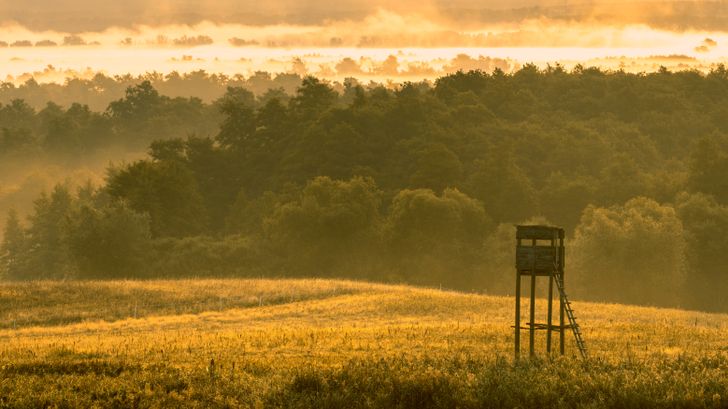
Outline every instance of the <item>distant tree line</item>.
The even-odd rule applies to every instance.
[[[728,70],[720,66],[708,74],[666,71],[637,75],[578,67],[569,73],[558,66],[542,70],[530,65],[514,73],[461,72],[438,79],[435,84],[408,82],[395,90],[348,81],[340,92],[316,78],[306,77],[294,94],[257,96],[242,87],[230,87],[215,103],[163,97],[147,82],[127,89],[125,97],[110,104],[104,114],[84,110],[124,141],[145,140],[162,129],[185,137],[158,137],[150,144],[147,159],[109,168],[104,186],[85,186],[77,190],[61,185],[37,199],[31,216],[25,221],[11,213],[6,223],[1,268],[9,279],[213,276],[335,276],[406,282],[496,293],[512,293],[514,253],[513,222],[554,223],[568,229],[567,280],[580,298],[728,311],[724,295],[728,290],[728,127]],[[60,126],[54,150],[77,143],[68,126]],[[43,114],[30,115],[26,127],[41,127]],[[214,125],[218,129],[208,137],[203,129]],[[22,128],[1,124],[13,133]]]
[[[143,82],[148,82],[160,93],[171,98],[193,96],[209,103],[224,95],[228,87],[242,87],[260,96],[270,91],[292,94],[301,83],[302,77],[297,74],[289,73],[272,74],[264,71],[258,71],[246,76],[240,74],[232,76],[221,74],[212,74],[202,70],[193,71],[188,73],[179,73],[175,71],[165,74],[154,72],[138,75],[119,75],[111,76],[100,73],[66,73],[49,66],[45,71],[21,76],[22,83],[0,82],[0,104],[9,104],[14,100],[21,99],[34,109],[41,110],[50,102],[61,106],[68,107],[75,103],[88,106],[93,111],[103,111],[109,103],[123,97],[128,87],[133,87]],[[43,81],[44,79],[65,76],[66,80],[62,83]],[[334,83],[335,86],[340,89],[342,85]]]

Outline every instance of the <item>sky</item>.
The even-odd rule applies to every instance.
[[[32,76],[41,81],[61,81],[67,76],[86,76],[100,71],[112,75],[199,70],[245,76],[258,70],[311,74],[338,79],[348,76],[401,79],[433,78],[456,69],[513,70],[528,62],[544,67],[558,63],[568,68],[581,64],[636,72],[657,70],[661,65],[673,69],[697,69],[706,71],[728,59],[728,1],[679,1],[647,0],[628,2],[591,2],[571,0],[418,0],[387,1],[383,0],[296,1],[292,0],[127,0],[123,2],[80,0],[27,0],[23,2],[0,0],[0,80],[19,82]]]

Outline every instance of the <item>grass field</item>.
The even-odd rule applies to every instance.
[[[546,358],[543,333],[538,335],[540,359],[512,361],[512,298],[343,281],[311,280],[193,280],[187,281],[111,282],[41,282],[0,284],[0,407],[342,407],[381,407],[423,408],[432,407],[728,407],[728,315],[650,308],[573,302],[592,356],[588,363],[578,359],[571,334],[567,339],[567,358]],[[545,304],[539,300],[540,311],[545,311]]]

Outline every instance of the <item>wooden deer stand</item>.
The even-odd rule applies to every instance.
[[[516,267],[515,330],[515,356],[517,360],[520,355],[520,336],[521,330],[529,330],[529,354],[532,358],[535,354],[534,342],[536,330],[547,330],[546,348],[549,355],[552,350],[552,331],[559,331],[560,352],[563,356],[565,349],[565,330],[571,328],[574,334],[577,346],[582,356],[586,359],[587,353],[581,333],[566,293],[564,287],[564,269],[565,263],[564,230],[558,227],[546,226],[517,226]],[[536,276],[547,277],[549,281],[547,323],[535,323]],[[530,321],[521,327],[521,276],[530,276]],[[553,292],[555,282],[559,293],[559,325],[553,325],[552,321],[553,311]],[[565,325],[565,315],[569,321]]]

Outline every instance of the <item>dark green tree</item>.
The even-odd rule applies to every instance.
[[[449,149],[442,143],[427,145],[416,153],[416,163],[414,171],[410,179],[410,186],[417,188],[428,188],[437,191],[441,191],[447,187],[458,187],[462,185],[463,166],[458,156]]]
[[[494,150],[488,152],[484,158],[475,160],[469,173],[468,184],[468,190],[476,198],[482,201],[491,216],[498,222],[517,222],[528,218],[539,213],[538,195],[533,183],[527,173],[520,168],[511,152]]]
[[[34,202],[34,211],[30,217],[30,223],[27,233],[27,250],[28,261],[26,278],[51,278],[55,279],[73,277],[74,270],[70,256],[68,244],[69,226],[74,209],[77,204],[66,185],[57,185],[53,190],[50,195],[44,194]]]
[[[686,279],[686,246],[683,225],[674,208],[644,197],[632,199],[623,205],[606,208],[590,206],[585,209],[571,245],[570,256],[570,274],[578,288],[578,296],[595,300],[625,303],[671,306],[679,306],[686,301],[680,294]]]
[[[253,139],[256,128],[255,111],[254,113],[255,101],[254,95],[249,91],[239,88],[234,88],[230,87],[227,92],[217,103],[221,112],[225,118],[222,122],[219,132],[216,139],[222,146],[236,151],[245,152],[250,149],[250,145],[254,143]]]
[[[150,216],[151,230],[155,237],[170,236],[179,237],[200,234],[205,231],[207,223],[207,216],[194,174],[183,164],[175,161],[161,161],[157,162],[139,161],[121,169],[111,169],[108,176],[107,191],[114,199],[126,201],[131,209]]]
[[[10,279],[23,279],[27,272],[26,268],[27,254],[27,242],[25,229],[22,226],[17,213],[13,208],[8,213],[3,233],[3,241],[0,247],[0,273]]]
[[[357,177],[347,181],[339,181],[324,177],[318,177],[308,183],[298,198],[290,202],[280,205],[275,212],[266,222],[266,231],[272,241],[286,258],[286,268],[301,274],[329,274],[357,271],[372,271],[367,269],[373,261],[370,256],[375,249],[380,221],[381,193],[372,179]]]
[[[728,206],[720,204],[712,197],[704,194],[690,194],[684,193],[679,195],[676,201],[676,209],[684,227],[687,250],[688,273],[686,281],[688,307],[716,311],[725,311],[728,305],[724,296],[728,291],[728,260],[724,259],[728,251],[728,241],[722,239],[728,227]]]
[[[716,138],[704,138],[698,142],[691,155],[689,165],[689,171],[688,185],[691,190],[708,194],[714,196],[720,203],[728,203],[728,179],[724,176],[728,174],[728,154]]]
[[[385,240],[388,256],[399,274],[403,274],[407,281],[435,285],[444,283],[463,284],[470,283],[479,259],[482,255],[483,244],[491,229],[490,220],[481,203],[454,189],[447,189],[439,196],[429,189],[401,190],[394,198],[389,210],[385,226]]]
[[[151,237],[149,217],[135,212],[122,202],[118,202],[101,209],[97,209],[84,205],[78,211],[70,228],[69,239],[70,252],[78,270],[79,278],[124,278],[143,277],[146,272],[151,249]]]
[[[320,80],[314,77],[309,76],[304,79],[296,94],[290,101],[291,110],[298,121],[308,122],[316,119],[317,117],[330,108],[337,102],[338,94],[331,87]]]

